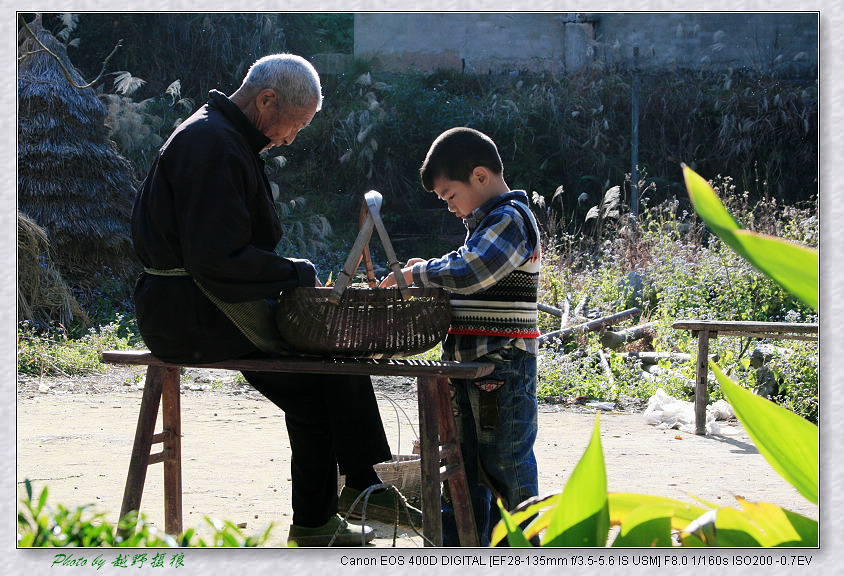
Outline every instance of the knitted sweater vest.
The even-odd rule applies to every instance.
[[[540,264],[540,250],[536,225],[527,208],[515,200],[509,200],[502,203],[513,207],[521,214],[534,248],[532,255],[518,268],[487,289],[471,294],[451,293],[452,318],[449,333],[454,334],[482,336],[497,336],[513,338],[537,338],[540,334],[537,324],[537,306]],[[482,222],[474,232],[483,228]],[[490,213],[498,209],[500,205],[492,209]]]

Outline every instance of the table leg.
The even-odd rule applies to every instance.
[[[709,345],[710,331],[701,329],[698,333],[698,349],[696,373],[695,396],[694,412],[695,416],[695,435],[705,435],[706,415],[706,408],[708,401],[708,384],[707,386],[709,368],[708,364],[709,354]]]
[[[422,532],[426,539],[425,546],[442,546],[442,518],[440,493],[439,430],[438,390],[436,377],[421,376],[417,377],[417,388],[420,428],[421,501],[422,521]]]

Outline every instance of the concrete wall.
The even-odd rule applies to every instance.
[[[818,15],[813,13],[764,14],[754,13],[706,13],[675,13],[653,14],[608,13],[591,15],[596,21],[595,34],[601,45],[600,56],[610,62],[619,59],[628,63],[632,57],[632,45],[639,45],[641,63],[645,66],[723,69],[727,67],[747,67],[765,69],[775,66],[791,66],[802,69],[816,69],[818,58]]]
[[[401,72],[414,68],[427,71],[443,68],[469,72],[501,74],[527,72],[573,73],[594,62],[630,65],[635,45],[639,48],[637,63],[643,67],[662,67],[706,68],[790,66],[804,71],[817,69],[818,55],[818,14],[812,13],[543,13],[362,13],[355,16],[355,56],[372,58],[376,70]]]
[[[372,57],[378,69],[388,71],[404,71],[415,67],[422,70],[433,70],[439,67],[475,73],[545,70],[560,73],[563,67],[565,15],[561,14],[438,13],[430,14],[407,13],[393,14],[364,13],[355,15],[355,56]]]

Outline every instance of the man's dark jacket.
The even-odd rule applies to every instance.
[[[227,317],[201,292],[194,279],[223,302],[242,302],[261,299],[275,299],[283,288],[314,285],[315,272],[310,262],[283,258],[274,252],[282,233],[260,152],[270,142],[224,94],[212,90],[209,101],[176,129],[162,148],[140,188],[132,215],[132,233],[135,250],[146,269],[165,270],[184,268],[189,276],[164,276],[141,273],[136,285],[135,298],[138,326],[146,344],[155,356],[169,362],[208,362],[242,356],[256,349]]]

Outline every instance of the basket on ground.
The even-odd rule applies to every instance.
[[[417,454],[394,454],[392,460],[374,465],[373,468],[382,482],[395,486],[405,498],[409,506],[420,507],[421,503],[421,456]],[[338,496],[345,483],[345,476],[338,473]]]

